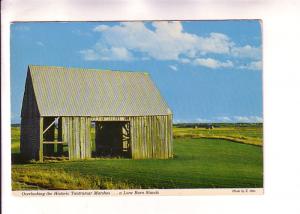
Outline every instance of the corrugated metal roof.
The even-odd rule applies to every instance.
[[[130,72],[106,71],[93,69],[71,68],[48,66],[34,66],[30,65],[29,70],[32,78],[34,91],[41,116],[133,116],[156,115],[164,115],[171,114],[171,111],[148,75],[140,72]]]

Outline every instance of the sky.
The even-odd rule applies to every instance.
[[[158,88],[174,114],[174,123],[189,122],[209,123],[214,122],[262,122],[262,43],[260,22],[256,20],[233,20],[229,21],[185,21],[123,22],[20,22],[11,24],[11,123],[19,123],[27,69],[28,64],[37,65],[60,66],[125,71],[148,72],[154,83]]]

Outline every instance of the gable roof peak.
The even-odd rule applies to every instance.
[[[49,66],[29,65],[30,74],[32,79],[33,88],[41,116],[135,116],[158,115],[167,115],[171,114],[169,108],[150,78],[150,76],[142,72],[127,72],[80,68],[70,68],[58,66]]]

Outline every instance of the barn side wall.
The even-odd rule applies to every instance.
[[[94,121],[129,121],[130,123],[131,140],[132,156],[133,159],[151,159],[149,158],[165,159],[173,157],[173,150],[172,127],[172,115],[165,115],[161,116],[146,116],[124,117],[92,117],[91,120]]]
[[[149,158],[165,159],[173,157],[172,121],[172,115],[165,115],[163,116],[146,116],[124,117],[62,117],[62,140],[68,144],[69,158],[71,160],[90,158],[92,152],[91,148],[92,146],[91,137],[91,121],[130,121],[131,147],[132,159],[151,159]],[[41,138],[40,127],[42,118],[38,117],[22,117],[21,124],[21,153],[28,159],[39,159],[39,153],[44,151],[40,150],[40,142]]]
[[[132,145],[132,157],[135,159],[146,159],[150,158],[165,159],[173,157],[172,136],[172,118],[171,114],[166,116],[157,116],[137,117],[133,117],[131,120]]]
[[[69,158],[70,160],[81,159],[90,158],[91,156],[91,144],[90,133],[91,121],[89,117],[62,117],[62,138],[64,142],[68,143]]]

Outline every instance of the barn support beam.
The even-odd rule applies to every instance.
[[[58,140],[57,138],[58,142],[60,142],[58,141],[62,142],[62,119],[59,119],[58,122]],[[61,155],[63,154],[63,145],[61,144],[57,144],[57,151],[58,155],[62,156]]]
[[[57,118],[55,118],[53,122],[43,131],[43,134],[52,127],[59,118],[58,116]]]
[[[55,133],[56,132],[55,125],[56,121],[57,123],[57,118],[53,117],[44,117],[43,120],[43,129],[44,127],[43,136],[43,141],[55,141]],[[43,156],[54,156],[55,152],[55,145],[53,144],[47,144],[43,143]]]
[[[39,143],[40,141],[39,146],[39,161],[42,162],[43,162],[43,117],[40,117],[40,138]]]

